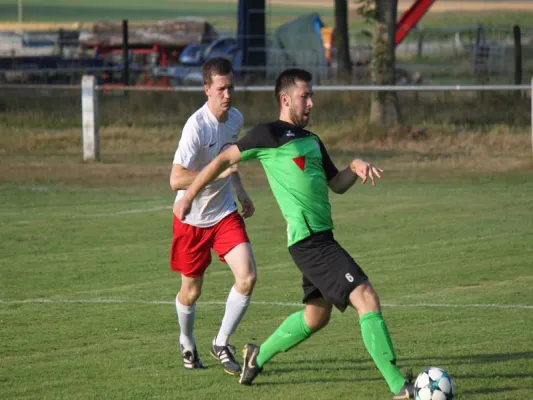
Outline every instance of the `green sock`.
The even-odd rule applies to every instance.
[[[368,351],[372,357],[376,365],[386,381],[392,393],[396,394],[400,392],[406,380],[395,363],[396,359],[391,339],[385,321],[383,320],[381,312],[369,312],[362,315],[360,319],[360,324],[364,343]]]
[[[313,332],[306,324],[304,320],[304,309],[287,317],[277,329],[260,347],[259,353],[257,357],[257,364],[260,368],[269,360],[278,353],[287,351],[311,336]]]

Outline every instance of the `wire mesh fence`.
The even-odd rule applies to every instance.
[[[396,91],[403,122],[410,124],[430,123],[435,124],[449,124],[481,131],[499,123],[511,127],[527,128],[530,123],[529,90],[461,91],[456,92],[435,90],[427,91],[427,87],[410,87],[408,91]],[[200,88],[189,91],[158,91],[149,89],[129,91],[118,88],[99,87],[97,91],[99,122],[101,128],[112,126],[172,129],[179,132],[189,115],[205,103],[205,95]],[[49,130],[68,128],[79,129],[81,124],[81,92],[79,86],[15,86],[3,87],[0,93],[0,120],[4,131],[25,128]],[[342,122],[360,120],[368,123],[373,88],[368,87],[363,91],[340,87],[323,88],[317,85],[312,113],[312,124],[323,127],[333,127]],[[251,87],[246,90],[234,92],[233,104],[242,111],[248,126],[262,121],[276,119],[278,107],[271,87],[262,87],[257,92]]]
[[[515,54],[517,50],[513,35],[513,26],[493,26],[473,25],[465,26],[427,29],[416,29],[396,48],[398,80],[400,84],[418,81],[435,84],[462,83],[483,81],[493,83],[513,83],[516,67]],[[95,53],[93,49],[80,47],[77,31],[66,31],[48,32],[0,32],[0,82],[19,83],[76,84],[86,73],[94,73],[103,82],[121,82],[123,78],[124,62],[120,53],[104,58]],[[237,51],[229,52],[227,57],[232,57],[238,74],[254,70],[262,72],[262,83],[271,83],[279,71],[288,67],[303,67],[312,69],[318,81],[333,83],[337,81],[337,53],[334,46],[331,50],[331,57],[328,63],[315,64],[317,50],[304,48],[288,52],[271,45],[273,39],[270,35],[266,40],[265,57],[268,63],[263,67],[246,67],[239,64]],[[188,66],[180,63],[178,57],[165,66],[159,65],[160,58],[156,50],[151,54],[131,55],[128,65],[132,84],[142,84],[146,82],[168,78],[166,85],[175,86],[199,83],[198,74],[200,65]],[[354,29],[350,33],[350,52],[352,64],[351,83],[362,84],[371,82],[369,67],[372,56],[371,31]],[[533,30],[522,26],[521,33],[521,47],[523,76],[533,75]]]
[[[412,87],[410,91],[395,92],[405,123],[454,123],[458,125],[482,128],[494,124],[505,124],[509,126],[526,127],[530,124],[529,91],[494,90],[489,92],[463,90],[459,92],[439,91],[437,86],[433,91]],[[182,91],[159,91],[150,89],[131,91],[115,88],[100,87],[98,93],[100,126],[181,127],[190,114],[205,102],[205,96],[202,90]],[[80,128],[81,92],[79,87],[35,86],[11,87],[0,90],[0,117],[4,129],[14,129],[26,127],[47,129]],[[340,87],[333,87],[329,90],[316,89],[312,119],[314,124],[322,125],[335,124],[342,120],[365,119],[370,111],[372,88],[368,87],[365,91],[345,90]],[[261,91],[246,90],[234,92],[233,104],[244,114],[248,125],[261,121],[275,119],[277,115],[277,105],[272,88],[262,86]]]

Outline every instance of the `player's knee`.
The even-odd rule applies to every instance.
[[[256,282],[256,276],[255,272],[248,274],[244,277],[239,277],[241,278],[236,279],[235,286],[236,290],[240,293],[244,295],[248,295],[252,292]]]
[[[330,320],[331,314],[329,313],[330,314],[325,314],[321,316],[321,317],[317,322],[316,327],[312,330],[318,330],[322,329],[327,326]]]
[[[304,320],[309,329],[313,331],[317,331],[322,329],[327,326],[330,320],[331,314],[331,309],[319,309],[313,308],[311,309],[307,308],[304,312]]]
[[[189,306],[193,304],[197,301],[201,294],[201,289],[202,288],[193,286],[188,288],[184,290],[182,289],[180,292],[180,299],[183,303],[184,304]]]
[[[369,281],[368,281],[363,284],[364,291],[363,292],[364,301],[367,306],[368,307],[375,308],[377,312],[380,307],[380,301],[378,296],[372,285],[371,285]]]
[[[315,315],[308,319],[305,324],[309,326],[307,327],[313,331],[317,331],[322,329],[327,326],[330,320],[330,314],[324,314]]]
[[[358,311],[359,315],[369,312],[374,312],[380,310],[380,301],[378,296],[373,287],[369,281],[367,281],[358,286],[350,295],[350,301],[353,307]]]

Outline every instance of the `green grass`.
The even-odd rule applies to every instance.
[[[431,13],[431,9],[420,21],[418,27],[422,29],[429,29],[437,27],[459,27],[465,25],[471,26],[481,24],[488,26],[492,25],[499,26],[511,26],[518,24],[525,28],[530,28],[533,20],[533,12],[529,12],[503,11],[499,12],[491,11],[460,12],[438,13]]]
[[[104,19],[108,20],[128,18],[132,20],[149,20],[163,18],[181,17],[192,15],[211,17],[225,17],[237,19],[237,3],[212,2],[206,3],[199,2],[175,0],[165,1],[158,0],[151,2],[136,0],[130,1],[122,0],[108,1],[98,0],[94,1],[84,0],[74,2],[57,0],[53,1],[35,0],[31,1],[24,1],[24,18],[25,22],[38,21],[49,21],[58,22],[75,20],[76,21],[91,21]],[[274,6],[268,9],[269,15],[278,17],[289,16],[295,16],[302,12],[312,12],[312,7]],[[10,1],[0,0],[0,10],[5,21],[15,21],[18,17],[17,4]],[[332,10],[325,9],[325,15],[332,15]]]
[[[180,0],[155,0],[151,2],[136,0],[129,1],[123,0],[106,1],[102,0],[79,0],[75,2],[64,0],[24,0],[24,21],[29,22],[60,22],[73,21],[88,22],[100,20],[120,20],[124,18],[128,18],[133,21],[163,19],[193,15],[206,17],[218,27],[225,29],[236,29],[237,4],[228,2],[207,3],[202,1]],[[419,28],[429,28],[478,24],[511,26],[518,23],[524,26],[531,26],[533,22],[533,12],[482,12],[484,11],[453,13],[434,13],[430,12],[420,21]],[[317,11],[328,25],[334,25],[333,0],[330,7],[315,9],[311,7],[301,6],[290,6],[272,5],[267,8],[269,26],[273,28],[303,13]],[[16,21],[18,17],[17,1],[9,0],[0,0],[0,13],[3,21]],[[362,20],[353,11],[350,17],[350,27],[356,29],[366,26]]]
[[[133,180],[136,170],[151,165],[126,165],[131,175],[120,180],[113,176],[113,165],[84,165],[70,161],[62,169],[79,169],[77,182],[68,183],[52,172],[35,179],[2,173],[0,179],[0,391],[4,399],[246,399],[295,399],[305,396],[320,399],[356,398],[367,399],[389,398],[388,390],[363,347],[355,312],[335,313],[328,328],[294,350],[274,358],[252,388],[241,387],[208,357],[208,347],[222,317],[223,303],[233,279],[225,265],[215,261],[207,273],[203,294],[197,310],[196,336],[201,356],[210,369],[203,371],[184,371],[176,348],[177,324],[172,301],[179,287],[179,278],[168,269],[168,256],[171,233],[171,216],[169,208],[174,196],[167,187],[168,168],[162,168],[156,177]],[[533,376],[531,332],[533,328],[532,264],[533,246],[531,195],[533,188],[532,171],[470,175],[456,169],[447,180],[428,173],[422,177],[413,173],[417,167],[392,170],[377,187],[357,186],[343,196],[332,196],[337,239],[366,270],[380,295],[401,366],[417,371],[430,364],[446,368],[454,377],[461,399],[530,399]],[[300,277],[285,247],[284,223],[263,178],[256,178],[250,191],[258,212],[247,224],[258,264],[259,278],[253,299],[257,302],[300,302]],[[254,303],[231,341],[238,347],[248,341],[262,342],[297,306]],[[29,158],[19,164],[42,171],[50,166],[49,158]],[[82,177],[97,166],[105,172],[88,182]],[[254,167],[243,164],[243,174],[249,180]],[[93,303],[99,300],[119,300],[125,303]],[[163,304],[138,304],[145,300]]]
[[[428,124],[445,125],[453,131],[460,132],[466,129],[488,133],[502,124],[529,134],[531,121],[529,99],[511,92],[444,92],[408,93],[404,92],[398,94],[405,124],[416,126]],[[205,103],[205,95],[201,91],[189,93],[179,92],[134,92],[127,95],[98,93],[99,120],[102,127],[124,127],[127,131],[137,128],[165,130],[173,135],[182,127],[190,114]],[[52,132],[65,128],[79,128],[81,119],[81,96],[78,90],[62,91],[38,91],[18,88],[3,90],[0,95],[0,137],[24,128],[45,132]],[[330,132],[357,134],[369,130],[368,121],[371,100],[370,93],[350,91],[321,92],[315,96],[312,119],[313,125],[323,127]],[[271,92],[235,92],[233,104],[242,112],[250,126],[265,120],[271,120],[277,117],[277,104]],[[449,76],[449,83],[457,83],[457,78]],[[472,79],[469,84],[476,83]]]

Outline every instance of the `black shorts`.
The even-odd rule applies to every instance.
[[[313,298],[324,298],[342,312],[346,309],[349,303],[349,295],[357,286],[367,281],[368,277],[354,260],[335,240],[332,231],[318,232],[288,248],[295,263],[303,275],[304,303]]]

